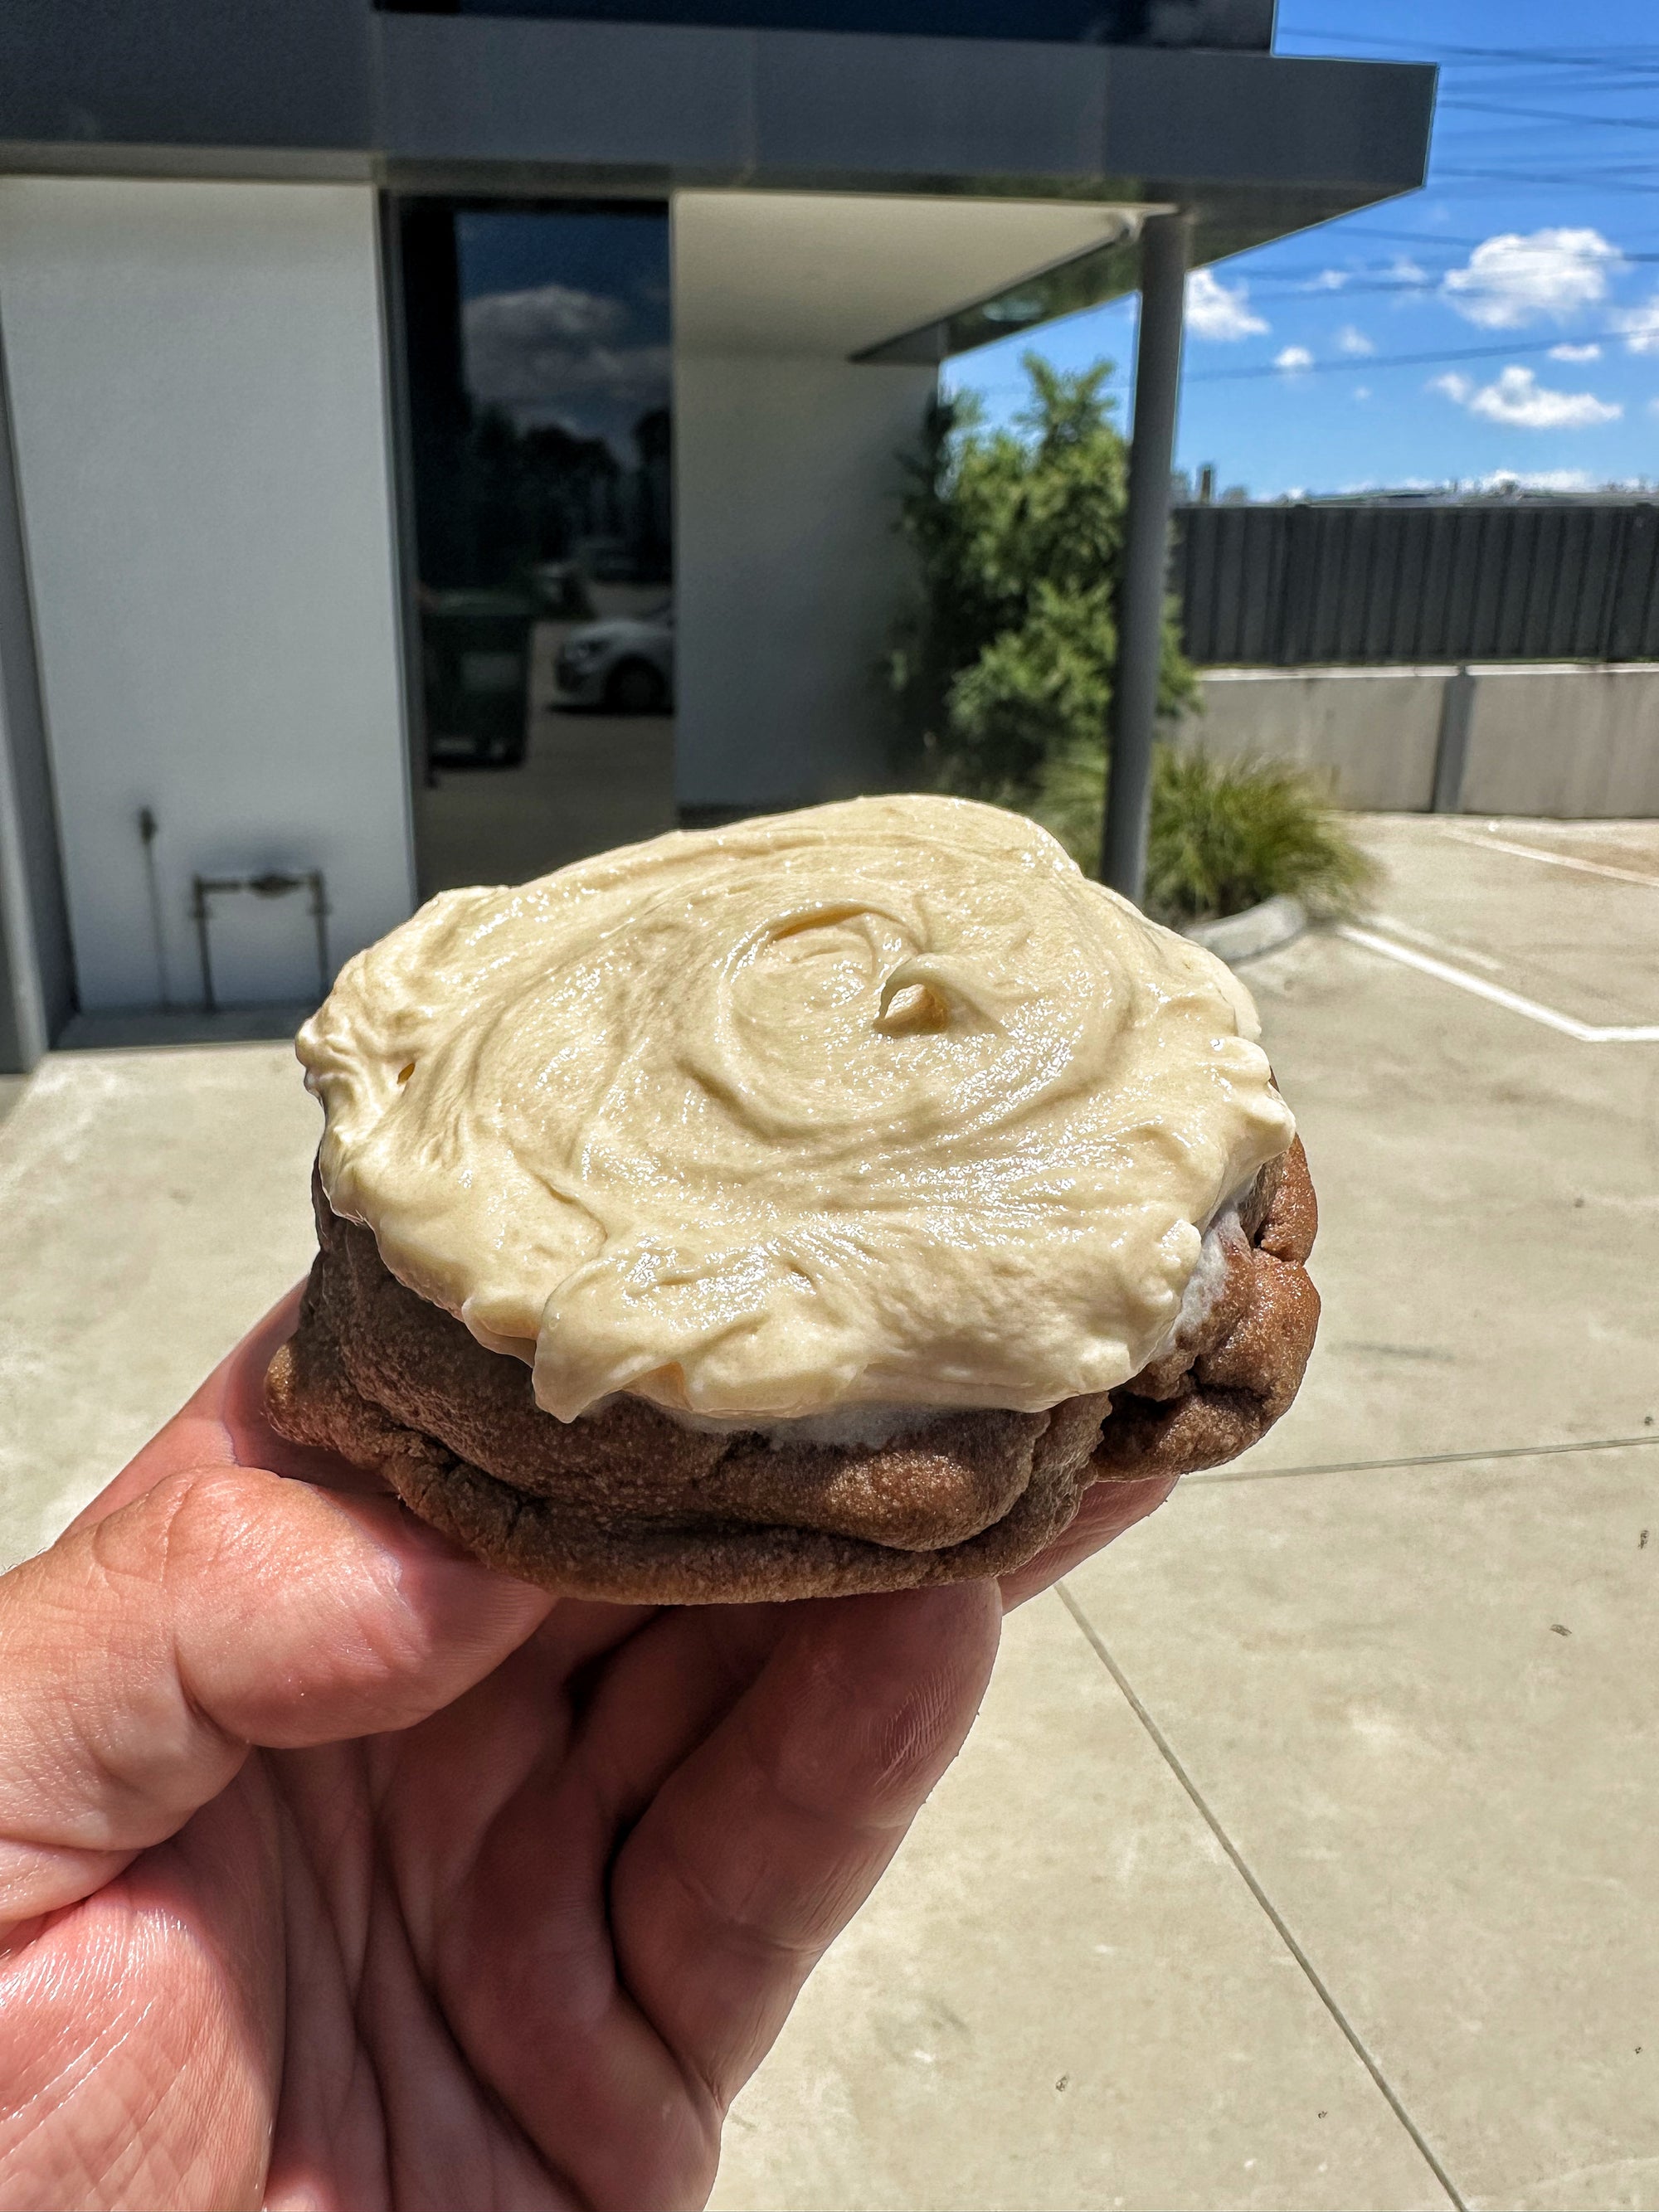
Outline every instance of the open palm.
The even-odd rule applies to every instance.
[[[1098,1485],[1066,1541],[1002,1594],[992,1584],[793,1605],[635,1609],[550,1598],[463,1559],[344,1466],[281,1443],[258,1413],[258,1377],[293,1316],[290,1302],[238,1351],[58,1545],[0,1583],[0,2205],[368,2207],[695,2207],[713,2183],[724,2108],[772,2042],[812,1964],[860,1904],[965,1735],[989,1674],[1003,1597],[1026,1595],[1159,1502],[1166,1485]]]

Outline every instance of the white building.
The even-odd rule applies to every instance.
[[[1136,283],[1136,235],[1148,213],[1189,210],[1204,263],[1420,182],[1434,79],[1427,70],[1274,58],[1266,0],[597,0],[377,10],[365,0],[240,0],[233,19],[212,3],[10,0],[0,35],[0,1065],[28,1066],[74,1012],[201,1005],[204,936],[222,1002],[298,1001],[319,984],[313,872],[325,885],[327,970],[455,874],[512,876],[640,825],[805,802],[881,782],[886,737],[874,671],[903,583],[893,526],[899,450],[914,441],[943,357]],[[550,716],[554,652],[580,613],[653,613],[672,586],[677,662],[672,696],[640,676],[612,696],[673,714]],[[523,750],[525,759],[475,768],[465,750]],[[273,896],[210,888],[256,878]]]

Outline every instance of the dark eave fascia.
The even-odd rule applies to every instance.
[[[1148,200],[1224,189],[1320,188],[1356,205],[1419,185],[1426,159],[1435,71],[1419,66],[1222,53],[496,19],[396,15],[379,17],[377,147],[394,175],[505,169],[601,177],[609,170],[674,185]]]
[[[500,18],[375,14],[359,0],[9,0],[0,10],[0,169],[149,175],[375,179],[404,189],[514,194],[659,195],[680,186],[1063,198],[1194,208],[1200,259],[1212,259],[1419,185],[1426,159],[1436,73],[1420,66],[1254,54]],[[1124,289],[1129,260],[1097,253],[1090,271],[1052,272],[1057,296]]]

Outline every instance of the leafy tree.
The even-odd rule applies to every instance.
[[[1028,353],[1023,361],[1031,394],[1012,428],[988,430],[975,400],[939,403],[929,414],[920,452],[909,460],[901,526],[917,556],[921,589],[896,629],[887,673],[901,715],[902,772],[962,794],[1030,808],[1062,763],[1103,779],[1103,746],[1116,646],[1115,611],[1127,494],[1127,451],[1107,390],[1112,363],[1068,374]],[[1194,674],[1182,654],[1173,608],[1164,634],[1160,702],[1169,711],[1194,696]]]

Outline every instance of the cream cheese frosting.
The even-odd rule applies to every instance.
[[[319,1169],[330,1206],[371,1229],[389,1270],[492,1348],[532,1363],[538,1404],[568,1422],[623,1390],[694,1419],[778,1423],[890,1407],[1040,1409],[1129,1380],[1170,1336],[1188,1293],[1202,1288],[1203,1229],[1294,1137],[1293,1120],[1273,1085],[1250,997],[1220,961],[1085,878],[1055,841],[1026,819],[969,801],[917,795],[872,798],[648,841],[517,886],[446,892],[348,965],[297,1047],[327,1117]]]

